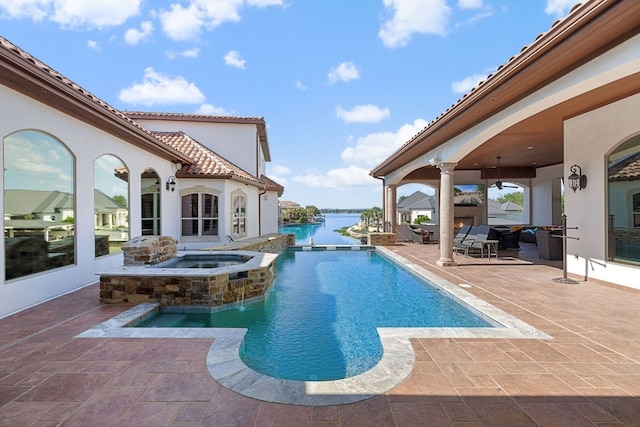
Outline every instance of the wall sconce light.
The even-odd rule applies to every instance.
[[[577,165],[570,166],[571,175],[568,176],[569,186],[573,191],[575,193],[577,189],[583,190],[582,189],[586,188],[587,183],[587,179],[586,175],[583,175],[582,172],[581,167]]]
[[[441,159],[437,156],[429,160],[429,164],[432,166],[436,166],[441,163]]]
[[[175,177],[173,176],[171,176],[167,179],[166,184],[166,190],[169,191],[174,192],[175,190],[176,184]]]

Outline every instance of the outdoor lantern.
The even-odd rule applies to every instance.
[[[587,176],[582,174],[581,167],[577,165],[573,165],[570,169],[571,173],[568,178],[568,182],[569,186],[574,192],[578,189],[582,190],[582,189],[586,188],[587,182]]]
[[[166,190],[169,191],[173,192],[175,191],[176,183],[175,178],[174,176],[170,176],[167,180],[166,185]]]

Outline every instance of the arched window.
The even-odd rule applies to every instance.
[[[36,130],[23,130],[4,137],[4,220],[5,252],[5,276],[7,280],[57,268],[75,263],[75,252],[74,221],[75,213],[74,178],[75,172],[74,157],[63,143],[50,135]]]
[[[142,235],[150,235],[157,236],[161,235],[161,225],[160,204],[161,200],[160,183],[159,175],[152,169],[146,168],[141,175],[141,225]]]
[[[191,237],[219,236],[219,220],[218,216],[219,208],[219,203],[218,196],[212,194],[199,192],[184,195],[181,200],[182,236]]]
[[[233,192],[231,196],[232,218],[233,218],[232,229],[232,233],[236,235],[246,235],[247,203],[247,198],[244,192],[238,189]]]
[[[121,253],[121,246],[129,240],[129,214],[128,210],[129,186],[129,172],[122,160],[115,156],[107,154],[100,157],[94,162],[94,204],[95,252],[96,257],[117,253]]]
[[[617,147],[608,157],[608,208],[609,212],[608,239],[608,259],[612,261],[635,264],[640,264],[640,136],[636,136]]]

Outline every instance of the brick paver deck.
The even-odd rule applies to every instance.
[[[208,373],[205,361],[212,339],[149,339],[73,338],[77,334],[131,307],[127,306],[99,306],[98,287],[92,286],[0,320],[0,426],[114,426],[383,426],[640,426],[640,294],[585,281],[573,286],[552,281],[562,276],[561,263],[540,262],[530,251],[501,252],[499,261],[455,256],[460,266],[441,269],[436,266],[437,245],[406,244],[390,248],[408,259],[456,284],[472,285],[466,290],[552,336],[552,340],[466,339],[413,339],[417,357],[413,371],[407,380],[385,394],[355,404],[315,407],[268,403],[241,396],[217,384]]]

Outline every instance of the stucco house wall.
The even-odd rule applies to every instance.
[[[0,286],[0,317],[90,284],[96,281],[96,272],[114,267],[122,264],[122,255],[94,258],[94,161],[103,154],[114,154],[124,161],[129,168],[132,176],[139,176],[145,167],[154,167],[163,179],[172,174],[172,164],[145,151],[23,95],[4,86],[0,86],[0,131],[1,138],[20,130],[32,129],[48,133],[63,142],[75,158],[75,190],[76,210],[75,214],[76,264],[5,282],[4,277]],[[130,185],[130,218],[140,218],[140,180],[133,179]],[[171,204],[168,200],[163,206],[162,216],[168,219],[172,215]],[[140,235],[140,221],[131,221],[131,236]],[[5,260],[4,245],[0,245],[0,258]],[[0,159],[4,165],[4,150],[0,150]],[[0,179],[4,189],[3,174]],[[4,211],[4,202],[0,207]]]
[[[144,119],[136,118],[135,121],[147,129],[154,131],[174,132],[180,130],[216,153],[232,162],[242,169],[258,177],[265,172],[257,170],[260,163],[264,169],[264,158],[260,159],[257,157],[262,155],[257,138],[257,126],[248,124],[195,122],[191,121]]]
[[[580,240],[568,240],[567,245],[567,268],[569,272],[640,289],[640,268],[606,261],[606,249],[608,222],[607,201],[608,183],[606,158],[611,151],[621,143],[640,133],[640,122],[637,115],[640,110],[640,93],[565,121],[564,132],[564,149],[565,153],[564,176],[569,176],[572,164],[580,165],[583,173],[588,177],[587,188],[574,192],[565,191],[566,214],[570,220],[569,227],[578,227],[578,230],[569,230],[569,235],[579,237]]]

